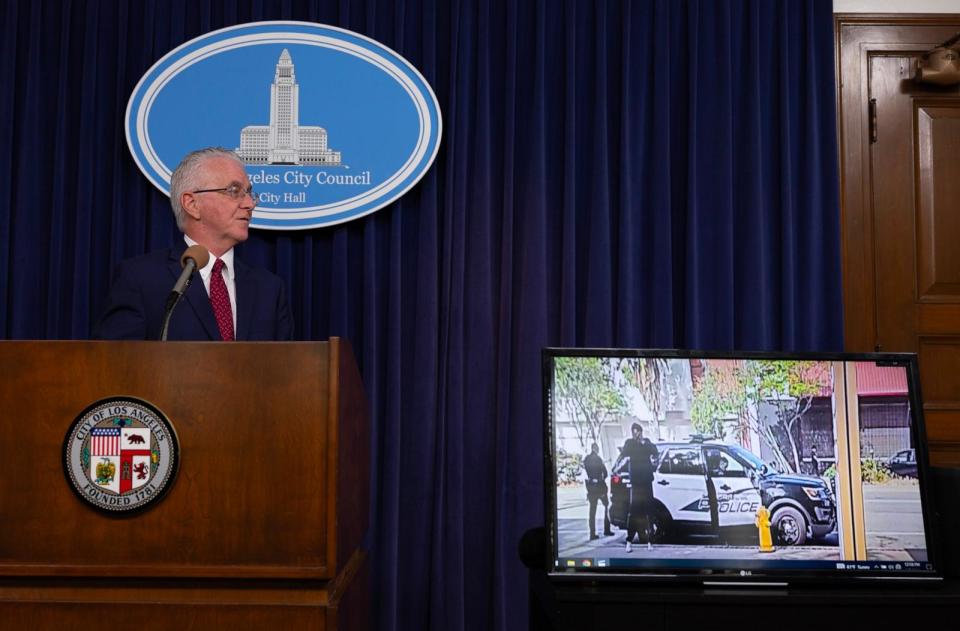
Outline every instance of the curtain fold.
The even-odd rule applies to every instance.
[[[545,345],[578,345],[755,350],[842,350],[842,328],[832,15],[830,0],[650,0],[627,2],[468,0],[340,0],[334,4],[299,0],[95,1],[9,0],[0,12],[0,337],[8,339],[84,339],[90,332],[118,261],[175,242],[179,237],[166,199],[141,175],[126,149],[123,122],[127,99],[142,74],[165,53],[201,33],[252,20],[315,20],[371,36],[409,59],[435,88],[443,116],[443,140],[435,165],[403,199],[360,220],[320,230],[285,233],[255,230],[240,255],[283,276],[291,296],[299,340],[345,336],[353,343],[372,411],[371,558],[375,620],[379,629],[525,629],[526,575],[516,552],[522,532],[543,523],[543,424],[540,353]]]

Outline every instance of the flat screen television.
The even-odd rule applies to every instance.
[[[940,579],[919,384],[915,354],[791,354],[551,348],[543,351],[546,468],[547,570],[552,577],[590,580],[675,579],[727,584],[759,583],[772,585],[832,578],[923,581]]]

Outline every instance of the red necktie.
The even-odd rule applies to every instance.
[[[234,334],[232,312],[230,299],[223,276],[222,271],[226,266],[221,259],[217,258],[214,264],[210,281],[210,289],[209,294],[212,306],[221,336],[224,341],[234,341]]]

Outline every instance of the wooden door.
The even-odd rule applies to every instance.
[[[935,465],[960,465],[960,88],[923,85],[913,79],[920,55],[960,31],[960,15],[881,17],[837,15],[837,40],[845,326],[846,348],[852,351],[909,351],[918,353],[931,458]]]

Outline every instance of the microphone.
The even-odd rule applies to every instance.
[[[187,248],[180,259],[183,270],[167,298],[160,336],[160,341],[167,341],[169,323],[175,308],[189,287],[194,271],[207,265],[209,258],[209,251],[201,245],[194,245]]]
[[[199,245],[194,245],[187,248],[180,258],[181,265],[183,270],[172,290],[181,296],[189,286],[194,270],[203,268],[209,262],[209,253],[207,249]]]

